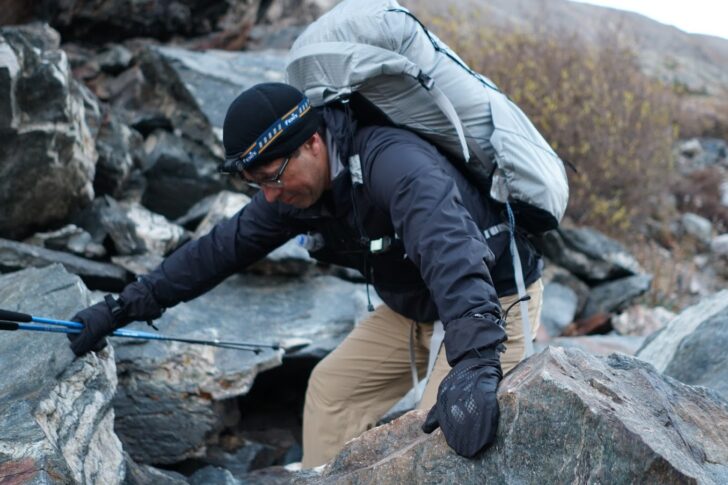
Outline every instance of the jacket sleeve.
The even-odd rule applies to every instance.
[[[190,300],[210,290],[228,276],[249,266],[292,237],[295,229],[281,213],[279,204],[268,204],[261,193],[257,193],[252,200],[233,217],[218,224],[206,235],[183,245],[165,259],[155,270],[141,278],[141,282],[152,295],[152,300],[163,308],[171,307],[182,301]],[[135,313],[136,319],[144,319],[145,308],[140,308]],[[141,305],[144,300],[140,298],[135,301]],[[153,305],[147,305],[150,312]]]
[[[387,144],[370,157],[370,164],[365,170],[365,185],[376,205],[389,212],[396,232],[403,241],[407,255],[419,269],[422,277],[429,289],[445,328],[445,346],[448,360],[452,365],[472,350],[495,346],[508,338],[502,326],[500,305],[487,264],[493,264],[493,255],[476,223],[465,207],[454,179],[441,168],[442,163],[448,163],[434,148],[418,140],[394,142]]]

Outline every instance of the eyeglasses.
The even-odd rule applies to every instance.
[[[289,162],[293,155],[285,158],[274,176],[266,179],[258,180],[248,178],[243,172],[239,172],[240,177],[250,185],[251,187],[260,189],[262,187],[280,188],[284,185],[281,178]]]

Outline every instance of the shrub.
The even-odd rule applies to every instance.
[[[674,123],[676,107],[674,93],[641,73],[634,55],[610,42],[598,43],[599,47],[587,46],[575,36],[509,31],[492,27],[472,28],[479,21],[471,12],[469,24],[462,19],[423,16],[425,23],[473,69],[488,76],[515,102],[520,106],[563,159],[574,165],[578,171],[569,170],[571,196],[567,214],[575,223],[593,226],[613,235],[618,235],[643,222],[650,214],[651,201],[669,185],[672,172],[672,147],[677,135]]]

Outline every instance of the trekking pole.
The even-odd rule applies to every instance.
[[[80,333],[84,326],[78,322],[38,317],[27,314],[0,309],[0,330],[24,330],[59,333],[69,333],[73,334]],[[278,350],[282,348],[279,344],[263,344],[212,339],[203,339],[172,337],[146,332],[127,329],[117,329],[110,335],[116,337],[150,340],[167,341],[213,346],[217,347],[251,351],[257,354],[264,349]],[[289,352],[299,350],[303,346],[295,345],[283,349]],[[44,323],[52,327],[27,322]]]

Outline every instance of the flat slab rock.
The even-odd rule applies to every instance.
[[[119,339],[114,341],[119,372],[119,388],[114,404],[117,415],[116,429],[130,454],[137,461],[143,463],[172,463],[204,453],[206,437],[220,428],[225,412],[223,400],[248,393],[258,373],[281,364],[282,351],[266,350],[257,355],[251,352],[175,343],[126,341]],[[320,358],[335,348],[366,310],[366,294],[363,286],[328,276],[300,279],[236,275],[201,297],[168,310],[156,324],[165,335],[253,342],[271,344],[284,339],[309,340],[312,344],[294,355]],[[144,323],[135,323],[130,328],[150,330]]]
[[[440,430],[426,436],[419,430],[427,411],[414,411],[387,425],[376,428],[349,442],[341,453],[325,467],[320,477],[292,474],[291,483],[354,484],[374,483],[461,484],[489,483],[510,484],[543,483],[683,483],[728,484],[728,403],[707,389],[684,385],[673,379],[661,376],[653,367],[635,358],[615,353],[607,357],[595,357],[576,349],[550,348],[519,365],[503,379],[499,389],[501,418],[496,444],[474,460],[459,457],[447,445]]]

